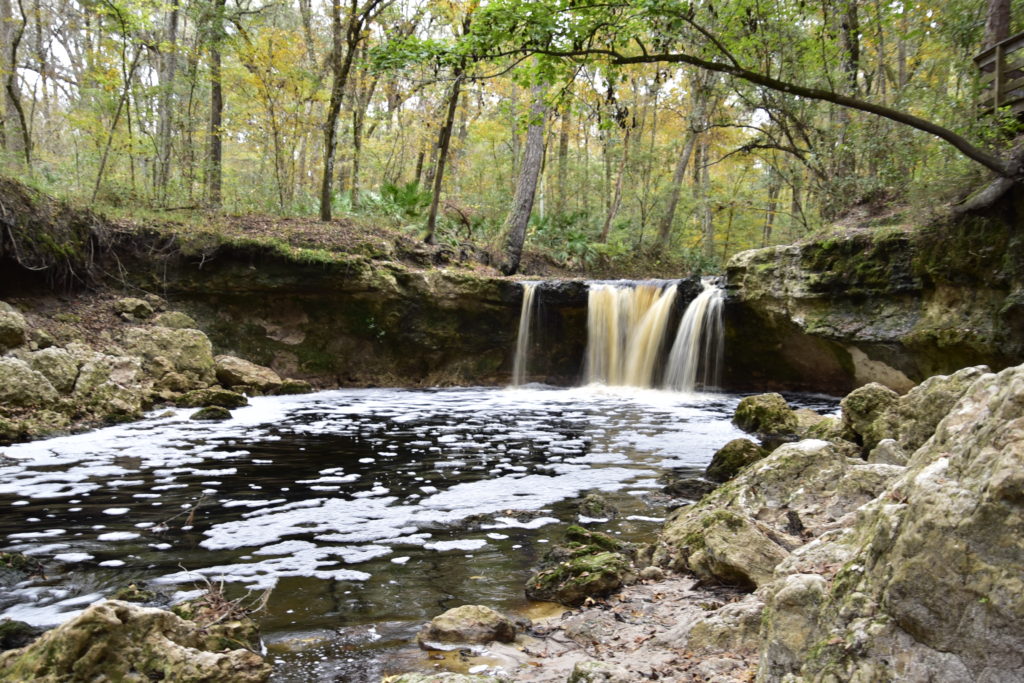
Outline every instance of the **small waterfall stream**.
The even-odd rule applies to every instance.
[[[669,362],[665,377],[665,388],[686,392],[719,387],[724,346],[723,339],[724,333],[722,315],[724,299],[722,290],[711,280],[704,280],[702,293],[689,305],[680,322],[675,341],[669,354]]]
[[[523,298],[518,329],[511,384],[516,387],[525,384],[528,376],[528,363],[531,338],[531,329],[534,317],[536,294],[538,282],[523,282]]]

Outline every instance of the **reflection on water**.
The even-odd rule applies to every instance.
[[[601,528],[627,538],[648,538],[665,512],[656,478],[666,470],[701,470],[717,447],[740,434],[728,422],[739,397],[588,388],[564,390],[530,386],[516,389],[342,390],[295,397],[258,398],[223,424],[188,422],[189,409],[165,413],[138,423],[6,448],[0,463],[0,531],[6,549],[28,552],[47,563],[47,579],[34,579],[0,595],[0,615],[46,626],[65,620],[86,605],[131,582],[151,581],[170,593],[192,591],[203,578],[225,582],[232,593],[273,587],[273,594],[260,623],[277,664],[276,680],[378,680],[382,673],[417,664],[403,648],[421,622],[451,606],[478,602],[508,611],[526,608],[521,587],[532,566],[575,516],[575,504],[586,491],[606,491],[623,516]]]

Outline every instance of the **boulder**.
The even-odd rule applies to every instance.
[[[0,358],[0,405],[22,408],[31,408],[49,405],[58,400],[58,393],[44,375],[34,370],[23,360],[11,357]]]
[[[603,495],[592,493],[584,497],[579,506],[579,514],[592,519],[601,519],[608,520],[613,519],[618,516],[619,512],[616,506],[609,502]]]
[[[143,299],[131,297],[116,300],[113,305],[114,310],[124,318],[130,320],[141,320],[151,318],[155,312],[152,305],[147,301]]]
[[[715,489],[717,484],[702,478],[690,476],[676,479],[670,476],[662,479],[665,485],[662,491],[670,496],[696,501],[700,499]]]
[[[216,378],[224,386],[228,388],[243,386],[253,386],[265,393],[271,393],[282,385],[282,381],[279,375],[271,369],[230,355],[217,355],[216,360]]]
[[[721,483],[731,479],[745,467],[765,457],[769,453],[758,444],[748,439],[742,438],[730,441],[716,452],[706,470],[705,475],[710,480]]]
[[[682,633],[669,632],[676,638],[683,637],[683,642],[669,643],[696,653],[716,653],[729,652],[749,654],[755,653],[760,649],[761,643],[759,633],[764,607],[763,602],[755,595],[751,595],[739,601],[728,603],[713,610],[703,618],[686,624]]]
[[[909,456],[895,439],[887,438],[881,440],[869,454],[867,459],[869,463],[873,463],[897,465],[906,465]]]
[[[224,408],[231,409],[243,407],[249,404],[248,399],[243,395],[229,390],[217,388],[211,388],[190,391],[177,399],[175,404],[181,407],[201,407],[218,406]]]
[[[67,394],[72,391],[78,374],[79,364],[72,354],[65,349],[52,346],[43,349],[22,354],[20,356],[34,371],[41,373],[60,394]]]
[[[23,345],[27,342],[29,331],[28,325],[23,315],[13,307],[4,302],[0,302],[0,353]]]
[[[783,435],[796,433],[798,426],[797,417],[784,398],[777,392],[744,397],[739,403],[733,418],[734,425],[747,432],[769,435]]]
[[[310,393],[315,390],[310,383],[304,380],[292,379],[284,379],[281,385],[272,392],[276,395],[294,395]]]
[[[566,531],[564,543],[547,552],[542,559],[541,568],[526,582],[526,594],[529,599],[557,602],[571,606],[581,604],[587,597],[602,597],[608,595],[636,578],[628,555],[633,554],[633,547],[608,535],[571,525]]]
[[[494,641],[511,642],[516,638],[516,626],[509,618],[486,606],[466,605],[451,609],[434,618],[419,631],[417,641],[423,649],[448,649],[449,645],[486,644]]]
[[[198,329],[198,326],[194,319],[184,313],[176,311],[168,311],[157,315],[153,320],[154,325],[176,329]]]
[[[191,415],[189,420],[198,421],[222,421],[230,419],[232,416],[229,410],[221,406],[213,405],[202,408]]]
[[[899,395],[891,389],[878,383],[869,383],[848,394],[841,402],[842,420],[843,426],[852,432],[864,448],[866,453],[873,449],[881,439],[886,437],[885,429],[876,423],[881,415],[896,405],[899,400]]]
[[[902,475],[891,480],[879,496],[854,513],[852,525],[833,531],[793,555],[794,562],[779,567],[779,578],[765,588],[764,646],[758,675],[765,680],[845,680],[1024,681],[1024,649],[1020,648],[1024,624],[1024,559],[1019,543],[1024,534],[1024,383],[1024,365],[993,374],[981,373],[941,420],[932,435],[910,456]]]
[[[625,669],[614,664],[593,660],[586,660],[577,663],[565,683],[631,683],[636,680],[635,676]]]
[[[128,329],[125,335],[125,347],[128,352],[141,358],[143,370],[157,381],[170,372],[175,372],[186,378],[194,388],[204,388],[214,383],[216,379],[214,358],[210,341],[201,331],[192,329],[176,329],[156,326],[154,327],[133,327]]]
[[[208,635],[204,629],[165,610],[142,607],[119,601],[106,601],[92,606],[70,621],[44,634],[29,646],[0,654],[0,679],[48,682],[106,680],[169,680],[187,682],[257,683],[269,679],[271,668],[257,653],[247,649],[213,650],[207,646]]]
[[[132,419],[141,415],[148,389],[143,380],[141,361],[135,357],[106,355],[94,352],[76,345],[68,348],[81,364],[72,394],[77,416],[103,420],[117,420]]]
[[[21,621],[6,619],[0,620],[0,652],[23,647],[27,645],[37,638],[43,631],[43,630]]]

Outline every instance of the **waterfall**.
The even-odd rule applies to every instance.
[[[512,386],[518,386],[524,384],[528,378],[527,366],[531,336],[531,326],[534,318],[535,298],[538,282],[523,282],[523,294],[512,376]]]
[[[670,352],[668,368],[665,377],[666,388],[682,391],[693,391],[699,388],[705,389],[719,386],[723,351],[723,333],[722,310],[724,300],[722,291],[712,280],[704,280],[702,293],[689,305],[680,322],[675,341]]]
[[[664,283],[628,283],[618,284],[592,283],[588,295],[588,340],[585,375],[587,383],[648,387],[653,386],[654,373],[677,288],[674,284],[666,287]]]

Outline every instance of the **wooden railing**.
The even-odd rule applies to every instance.
[[[986,112],[995,112],[1002,107],[1010,107],[1013,114],[1021,114],[1024,110],[1024,31],[1008,38],[987,49],[974,58],[975,64],[983,72],[980,80],[982,88],[978,105]]]

